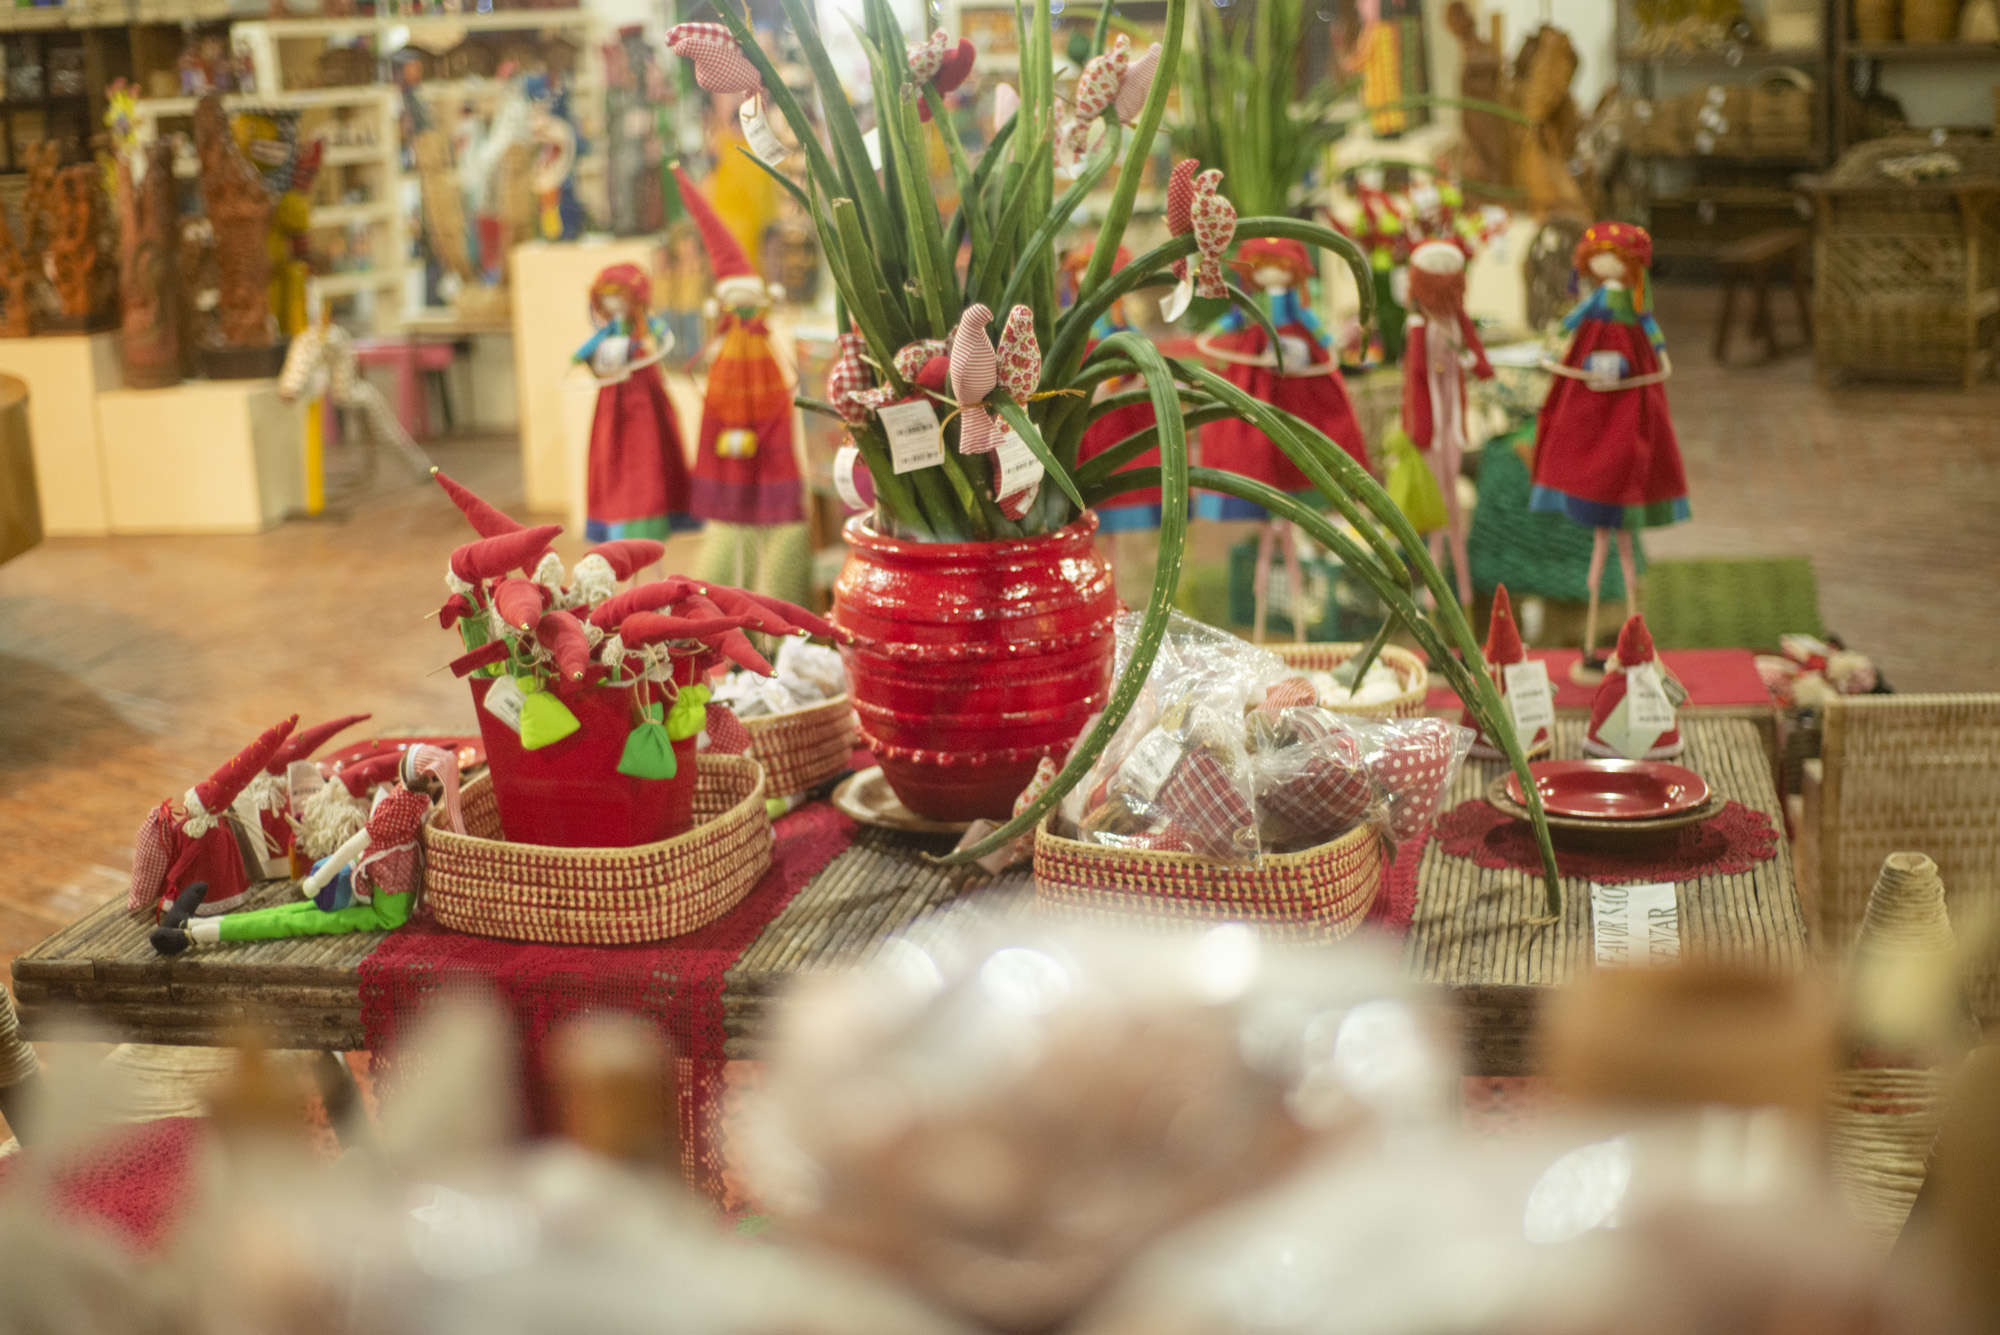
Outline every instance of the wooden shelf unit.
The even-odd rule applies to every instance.
[[[1863,41],[1853,35],[1853,0],[1832,0],[1831,45],[1838,95],[1832,110],[1836,155],[1864,138],[1848,94],[1855,84],[1856,66],[1866,62],[1877,64],[1919,63],[1926,65],[1990,65],[1994,74],[1990,82],[2000,85],[2000,43],[1953,41],[1937,42]],[[1917,132],[1930,127],[1911,127]]]

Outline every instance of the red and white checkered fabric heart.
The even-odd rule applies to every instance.
[[[760,76],[755,67],[743,54],[730,30],[723,25],[711,23],[682,23],[669,30],[664,41],[670,53],[693,62],[698,86],[711,92],[759,97],[763,90]]]
[[[1441,800],[1456,749],[1458,728],[1445,720],[1427,718],[1402,722],[1394,735],[1370,759],[1371,772],[1389,798],[1388,830],[1391,837],[1400,842],[1425,832]]]
[[[710,702],[706,707],[705,730],[708,740],[707,750],[712,754],[725,755],[744,754],[750,747],[750,737],[746,727],[728,707]]]
[[[1016,401],[1025,404],[1036,391],[1042,368],[1041,353],[1036,342],[1033,313],[1024,305],[1015,305],[1009,313],[1002,334],[997,353],[999,379]]]
[[[1267,688],[1264,699],[1259,708],[1262,712],[1274,714],[1287,709],[1312,707],[1318,704],[1317,690],[1308,679],[1298,676],[1283,678]]]
[[[128,912],[156,909],[165,894],[166,878],[173,861],[171,831],[172,814],[169,806],[164,803],[151,810],[143,823],[135,844],[133,870],[128,899]]]
[[[1259,786],[1257,806],[1286,823],[1298,836],[1318,843],[1336,837],[1366,817],[1377,802],[1377,788],[1356,735],[1327,712],[1312,708],[1287,711],[1282,720],[1295,737],[1294,746],[1304,751],[1303,766],[1278,781]]]
[[[423,821],[433,805],[428,797],[396,785],[376,804],[366,823],[370,839],[368,850],[356,864],[355,878],[357,894],[370,898],[375,891],[400,895],[416,890],[420,884],[419,833]]]
[[[1175,238],[1192,232],[1192,206],[1194,198],[1194,180],[1201,169],[1198,160],[1186,159],[1173,166],[1165,196],[1165,217],[1169,235]],[[1177,278],[1186,278],[1188,260],[1180,258],[1172,262],[1172,271]]]
[[[946,355],[949,345],[939,338],[913,341],[897,351],[893,358],[893,363],[899,375],[906,381],[915,382],[923,368],[932,358]]]
[[[1225,298],[1228,294],[1223,272],[1223,256],[1233,240],[1237,218],[1234,206],[1217,192],[1223,173],[1218,169],[1212,169],[1195,178],[1194,197],[1190,205],[1190,217],[1198,248],[1198,260],[1195,272],[1196,295],[1206,298]]]
[[[948,34],[941,28],[919,44],[908,49],[908,68],[911,81],[920,86],[928,83],[936,76],[953,44]]]
[[[1132,124],[1137,121],[1152,87],[1162,55],[1161,45],[1156,42],[1129,64],[1114,102],[1117,117],[1122,123]]]
[[[982,303],[975,303],[963,312],[950,343],[950,378],[953,395],[961,405],[973,405],[984,401],[998,383],[996,351],[986,328],[992,321],[992,311]]]
[[[1254,808],[1238,779],[1208,748],[1198,747],[1187,754],[1159,790],[1155,803],[1171,822],[1183,826],[1200,845],[1198,851],[1220,858],[1231,858],[1249,850],[1237,841],[1255,828]]]
[[[856,397],[874,387],[872,370],[865,361],[866,343],[861,334],[850,332],[838,336],[839,355],[828,371],[825,389],[828,401],[849,425],[866,425],[872,408]]]
[[[1058,131],[1057,154],[1066,165],[1081,162],[1088,150],[1091,126],[1116,99],[1130,59],[1129,38],[1119,33],[1105,52],[1087,61],[1078,80],[1071,103],[1071,114]]]

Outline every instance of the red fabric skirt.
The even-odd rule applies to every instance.
[[[1253,397],[1284,410],[1319,429],[1366,469],[1369,464],[1364,438],[1338,371],[1322,375],[1289,377],[1277,375],[1274,368],[1227,364],[1224,377]],[[1310,479],[1262,432],[1239,419],[1230,418],[1203,426],[1201,440],[1201,459],[1203,466],[1232,471],[1290,493],[1312,489]],[[1215,337],[1212,344],[1221,350],[1259,356],[1268,350],[1263,329],[1252,327]],[[1315,365],[1326,365],[1332,357],[1300,324],[1281,326],[1278,332],[1306,339]]]
[[[1649,506],[1677,500],[1688,494],[1685,476],[1663,386],[1657,383],[1630,390],[1601,392],[1572,377],[1556,376],[1539,415],[1533,477],[1535,487],[1586,501],[1615,506]],[[1660,362],[1640,325],[1587,319],[1579,327],[1563,364],[1582,370],[1593,352],[1616,351],[1625,357],[1627,378],[1657,372]]]
[[[1130,436],[1155,426],[1155,411],[1150,404],[1140,403],[1116,409],[1100,418],[1087,429],[1080,443],[1078,458],[1079,464],[1090,461]],[[1158,508],[1161,499],[1160,488],[1153,487],[1121,494],[1101,511]],[[1118,471],[1157,467],[1161,459],[1156,444]]]
[[[664,536],[674,517],[685,516],[689,508],[689,485],[684,447],[657,367],[649,367],[600,390],[594,414],[588,463],[587,516],[592,526],[613,530],[604,536]],[[659,528],[657,533],[634,531],[643,524]]]

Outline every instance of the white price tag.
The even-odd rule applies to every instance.
[[[1677,901],[1672,883],[1629,885],[1591,885],[1591,898],[1595,962],[1600,966],[1643,966],[1675,962],[1681,954]]]
[[[788,151],[764,116],[760,97],[745,98],[739,110],[739,121],[746,140],[753,153],[768,166],[776,166],[788,155]]]
[[[1151,802],[1177,766],[1182,754],[1181,747],[1174,737],[1155,729],[1145,737],[1124,761],[1119,772],[1119,787],[1144,801]]]
[[[878,410],[878,415],[889,441],[894,473],[901,474],[943,463],[944,449],[942,430],[932,403],[927,399],[920,399],[887,405]]]
[[[883,165],[879,128],[868,131],[861,139],[873,170],[880,171]]]
[[[1665,693],[1657,662],[1649,662],[1626,669],[1628,714],[1628,722],[1635,733],[1650,731],[1656,736],[1672,729],[1675,723],[1674,708]]]
[[[509,674],[494,678],[484,701],[484,708],[514,732],[519,734],[521,716],[527,695]]]
[[[1161,300],[1160,307],[1163,319],[1170,323],[1176,321],[1185,313],[1193,298],[1193,281],[1191,274],[1175,285],[1167,297]]]
[[[1502,669],[1507,699],[1518,739],[1524,748],[1530,747],[1538,735],[1552,728],[1555,717],[1553,691],[1548,678],[1546,663],[1535,658],[1518,663],[1505,665]]]
[[[996,424],[999,429],[996,451],[1000,478],[995,487],[996,496],[1003,497],[1010,496],[1040,482],[1046,470],[1024,440],[1009,424],[999,420]]]

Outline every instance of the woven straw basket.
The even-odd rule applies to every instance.
[[[1399,674],[1405,688],[1403,693],[1389,701],[1367,704],[1326,706],[1331,712],[1353,716],[1380,718],[1405,718],[1423,716],[1428,688],[1428,668],[1415,654],[1390,644],[1382,649],[1378,660]],[[1330,671],[1362,651],[1365,646],[1357,643],[1267,644],[1265,645],[1290,666],[1308,671]]]
[[[1033,861],[1037,909],[1053,918],[1115,920],[1128,926],[1135,917],[1172,927],[1204,926],[1222,922],[1245,922],[1270,939],[1298,942],[1329,942],[1352,934],[1370,910],[1380,889],[1382,866],[1380,838],[1374,825],[1361,825],[1334,841],[1299,853],[1266,855],[1254,864],[1232,864],[1184,853],[1143,851],[1083,843],[1051,834],[1044,826],[1037,834]]]
[[[770,864],[773,837],[764,802],[766,788],[762,766],[746,756],[699,757],[694,829],[662,842],[625,848],[576,848],[508,843],[502,839],[490,778],[483,776],[465,789],[461,807],[468,835],[456,835],[437,811],[423,830],[425,902],[438,923],[462,932],[553,944],[631,944],[658,941],[700,928],[725,914],[742,900]]]
[[[845,693],[819,704],[784,713],[741,720],[750,737],[750,754],[765,767],[767,792],[776,797],[804,791],[843,771],[857,742],[857,725],[850,697]]]

